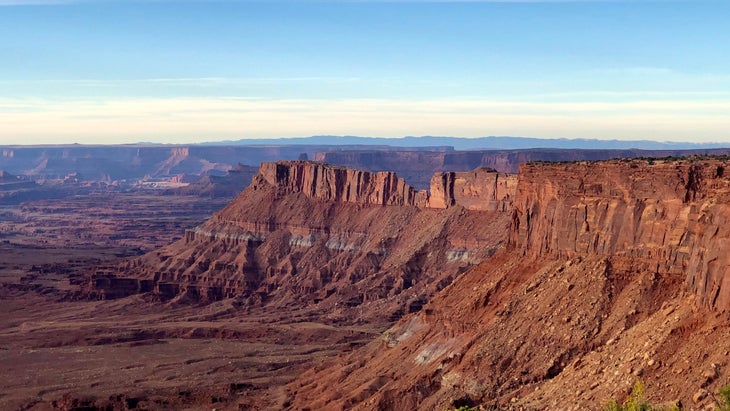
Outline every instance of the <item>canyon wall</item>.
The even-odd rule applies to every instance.
[[[393,172],[379,172],[373,173],[341,167],[335,167],[324,164],[305,161],[290,162],[262,163],[260,173],[263,179],[273,186],[278,188],[280,194],[303,193],[312,198],[330,201],[377,205],[406,205],[420,207],[425,207],[429,196],[425,191],[418,192]]]
[[[467,172],[457,172],[435,173],[431,180],[428,207],[435,208],[445,208],[456,205],[472,210],[493,211],[507,211],[511,209],[513,197],[516,191],[517,181],[517,176],[512,174],[499,173],[492,169],[481,167],[475,170]]]
[[[668,399],[692,409],[715,409],[711,394],[727,383],[730,371],[727,355],[730,345],[728,269],[730,179],[727,160],[697,158],[665,161],[625,160],[563,164],[531,163],[521,165],[506,248],[467,271],[431,299],[419,312],[405,316],[377,340],[321,369],[313,369],[290,385],[293,408],[332,409],[454,409],[463,406],[508,409],[601,409],[611,397],[621,403],[639,378],[648,388],[644,395],[653,403],[669,406]],[[456,186],[443,174],[444,187]]]
[[[237,298],[249,305],[310,307],[329,321],[356,321],[353,310],[357,307],[360,320],[391,321],[408,312],[418,310],[428,297],[447,285],[462,272],[493,254],[504,245],[511,215],[508,206],[514,193],[508,193],[510,177],[483,170],[467,173],[450,174],[448,207],[431,207],[427,191],[416,191],[391,172],[370,173],[307,161],[284,161],[263,164],[249,186],[232,202],[198,227],[187,231],[183,240],[116,266],[98,267],[92,276],[90,294],[105,298],[115,298],[137,293],[150,292],[164,300],[213,301],[224,298]]]
[[[430,182],[430,176],[435,172],[465,172],[481,167],[491,168],[504,173],[517,173],[519,165],[531,161],[565,162],[570,161],[595,161],[622,158],[684,156],[697,155],[726,155],[730,153],[730,149],[672,150],[603,149],[588,150],[582,149],[531,148],[527,149],[503,149],[451,151],[420,151],[403,149],[390,151],[362,150],[356,151],[348,150],[321,152],[314,155],[313,159],[331,164],[372,171],[392,171],[402,177],[417,189],[428,189]]]
[[[311,198],[330,201],[374,205],[394,205],[441,209],[457,206],[470,210],[487,211],[508,211],[517,186],[517,176],[498,172],[492,169],[480,168],[467,172],[435,172],[431,179],[429,191],[423,190],[417,191],[393,172],[370,172],[307,161],[286,161],[273,163],[262,163],[260,170],[261,177],[272,186],[276,187],[280,195],[301,193]]]
[[[727,162],[723,160],[693,160],[659,161],[654,164],[644,161],[618,161],[559,165],[527,164],[521,166],[510,240],[511,245],[527,256],[551,256],[571,258],[577,256],[631,257],[639,269],[664,274],[683,276],[689,289],[695,292],[700,303],[715,309],[730,310],[730,259],[726,251],[730,243],[730,227],[727,223],[730,216],[730,174],[726,172]]]

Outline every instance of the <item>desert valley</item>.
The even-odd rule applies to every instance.
[[[728,150],[681,151],[599,150],[523,150],[461,151],[450,149],[269,147],[246,166],[194,146],[153,148],[119,148],[114,164],[90,147],[29,149],[5,147],[0,228],[0,369],[0,407],[25,410],[332,409],[600,409],[634,395],[637,380],[646,387],[641,397],[654,404],[685,409],[714,409],[723,403],[718,391],[728,383],[730,285],[726,271],[730,185]],[[96,160],[97,175],[77,169]],[[240,149],[222,147],[211,151],[230,153]]]
[[[730,411],[730,52],[729,0],[0,0],[0,411],[554,411]]]

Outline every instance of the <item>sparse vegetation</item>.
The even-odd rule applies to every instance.
[[[496,405],[483,405],[473,406],[463,405],[453,409],[449,409],[448,411],[507,411],[507,408],[502,408]]]
[[[661,409],[652,405],[644,399],[644,386],[641,381],[637,381],[632,388],[630,396],[626,398],[624,402],[620,404],[615,400],[610,400],[606,407],[605,406],[604,411],[652,411]]]
[[[610,400],[603,409],[603,411],[679,411],[683,409],[681,403],[662,405],[653,405],[644,398],[644,393],[645,385],[640,381],[636,381],[631,390],[630,394],[622,403],[618,403],[615,399]],[[730,384],[719,389],[717,393],[718,399],[715,400],[718,406],[717,411],[730,411]],[[481,405],[477,406],[462,405],[446,411],[496,411],[504,409],[496,405],[490,406]]]
[[[681,404],[674,404],[667,406],[654,406],[644,399],[644,386],[641,381],[637,381],[632,388],[631,393],[623,403],[619,404],[616,400],[612,399],[603,409],[605,411],[678,411],[682,409]],[[719,389],[718,394],[719,400],[715,400],[719,406],[718,411],[730,411],[730,385],[726,385]]]
[[[730,385],[725,385],[718,391],[718,395],[722,404],[720,406],[719,410],[722,411],[730,411]]]

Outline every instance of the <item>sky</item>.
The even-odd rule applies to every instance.
[[[175,143],[319,135],[349,135],[392,137],[428,135],[468,137],[498,136],[713,142],[730,142],[730,0],[478,1],[313,1],[309,0],[227,1],[0,0],[0,144],[132,143],[141,141]]]

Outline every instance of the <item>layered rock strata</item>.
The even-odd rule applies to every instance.
[[[278,306],[313,306],[335,320],[393,320],[406,312],[419,310],[429,296],[447,285],[462,272],[493,254],[504,242],[511,213],[493,205],[497,194],[489,191],[495,184],[478,185],[486,197],[482,205],[473,191],[463,205],[454,199],[446,209],[429,207],[429,193],[416,191],[393,173],[369,173],[305,161],[263,163],[249,187],[235,200],[202,225],[187,231],[184,240],[118,266],[98,268],[92,279],[93,293],[106,299],[142,292],[151,292],[163,299],[186,299],[194,301],[211,301],[223,298],[240,298],[244,304]],[[490,173],[484,170],[457,178],[465,180]],[[511,195],[500,192],[504,204],[511,200]],[[352,317],[356,306],[359,318]]]
[[[726,173],[727,162],[718,160],[679,160],[658,162],[652,165],[645,161],[616,161],[545,166],[538,164],[524,164],[520,170],[520,180],[510,238],[511,245],[525,255],[533,257],[547,256],[572,258],[578,256],[630,257],[641,270],[684,277],[689,289],[695,293],[700,303],[714,309],[730,310],[730,260],[727,250],[730,245],[730,226],[726,223],[730,217],[730,173]]]
[[[393,172],[379,172],[373,173],[341,167],[333,167],[325,164],[305,161],[292,162],[262,163],[260,170],[261,177],[272,186],[277,187],[279,194],[303,193],[311,198],[330,201],[372,205],[406,205],[420,207],[426,207],[428,196],[425,191],[418,192]]]
[[[313,159],[327,163],[375,172],[384,170],[396,172],[418,189],[428,189],[432,173],[449,171],[464,172],[480,167],[485,167],[506,173],[517,173],[519,165],[531,161],[563,162],[568,161],[592,161],[622,158],[652,157],[656,158],[672,156],[709,155],[728,155],[730,150],[725,148],[690,150],[648,150],[626,149],[591,149],[529,148],[525,149],[501,149],[450,151],[418,151],[405,149],[389,151],[363,150],[355,151],[349,150],[320,152],[315,154]]]
[[[457,204],[470,210],[491,211],[501,211],[505,212],[511,209],[513,197],[516,191],[517,179],[515,175],[500,173],[493,169],[485,168],[479,168],[469,172],[457,172],[435,173],[431,180],[430,187],[430,196],[428,200],[428,207],[435,208],[446,208]]]
[[[646,398],[654,404],[674,400],[694,409],[711,409],[714,404],[710,395],[727,383],[730,324],[724,311],[728,311],[727,260],[730,180],[725,159],[697,159],[654,162],[638,160],[564,164],[525,164],[520,169],[508,247],[458,277],[417,313],[406,316],[377,340],[321,369],[314,369],[289,386],[292,406],[325,409],[453,409],[464,405],[514,409],[601,409],[611,397],[621,403],[639,378],[647,385]]]

